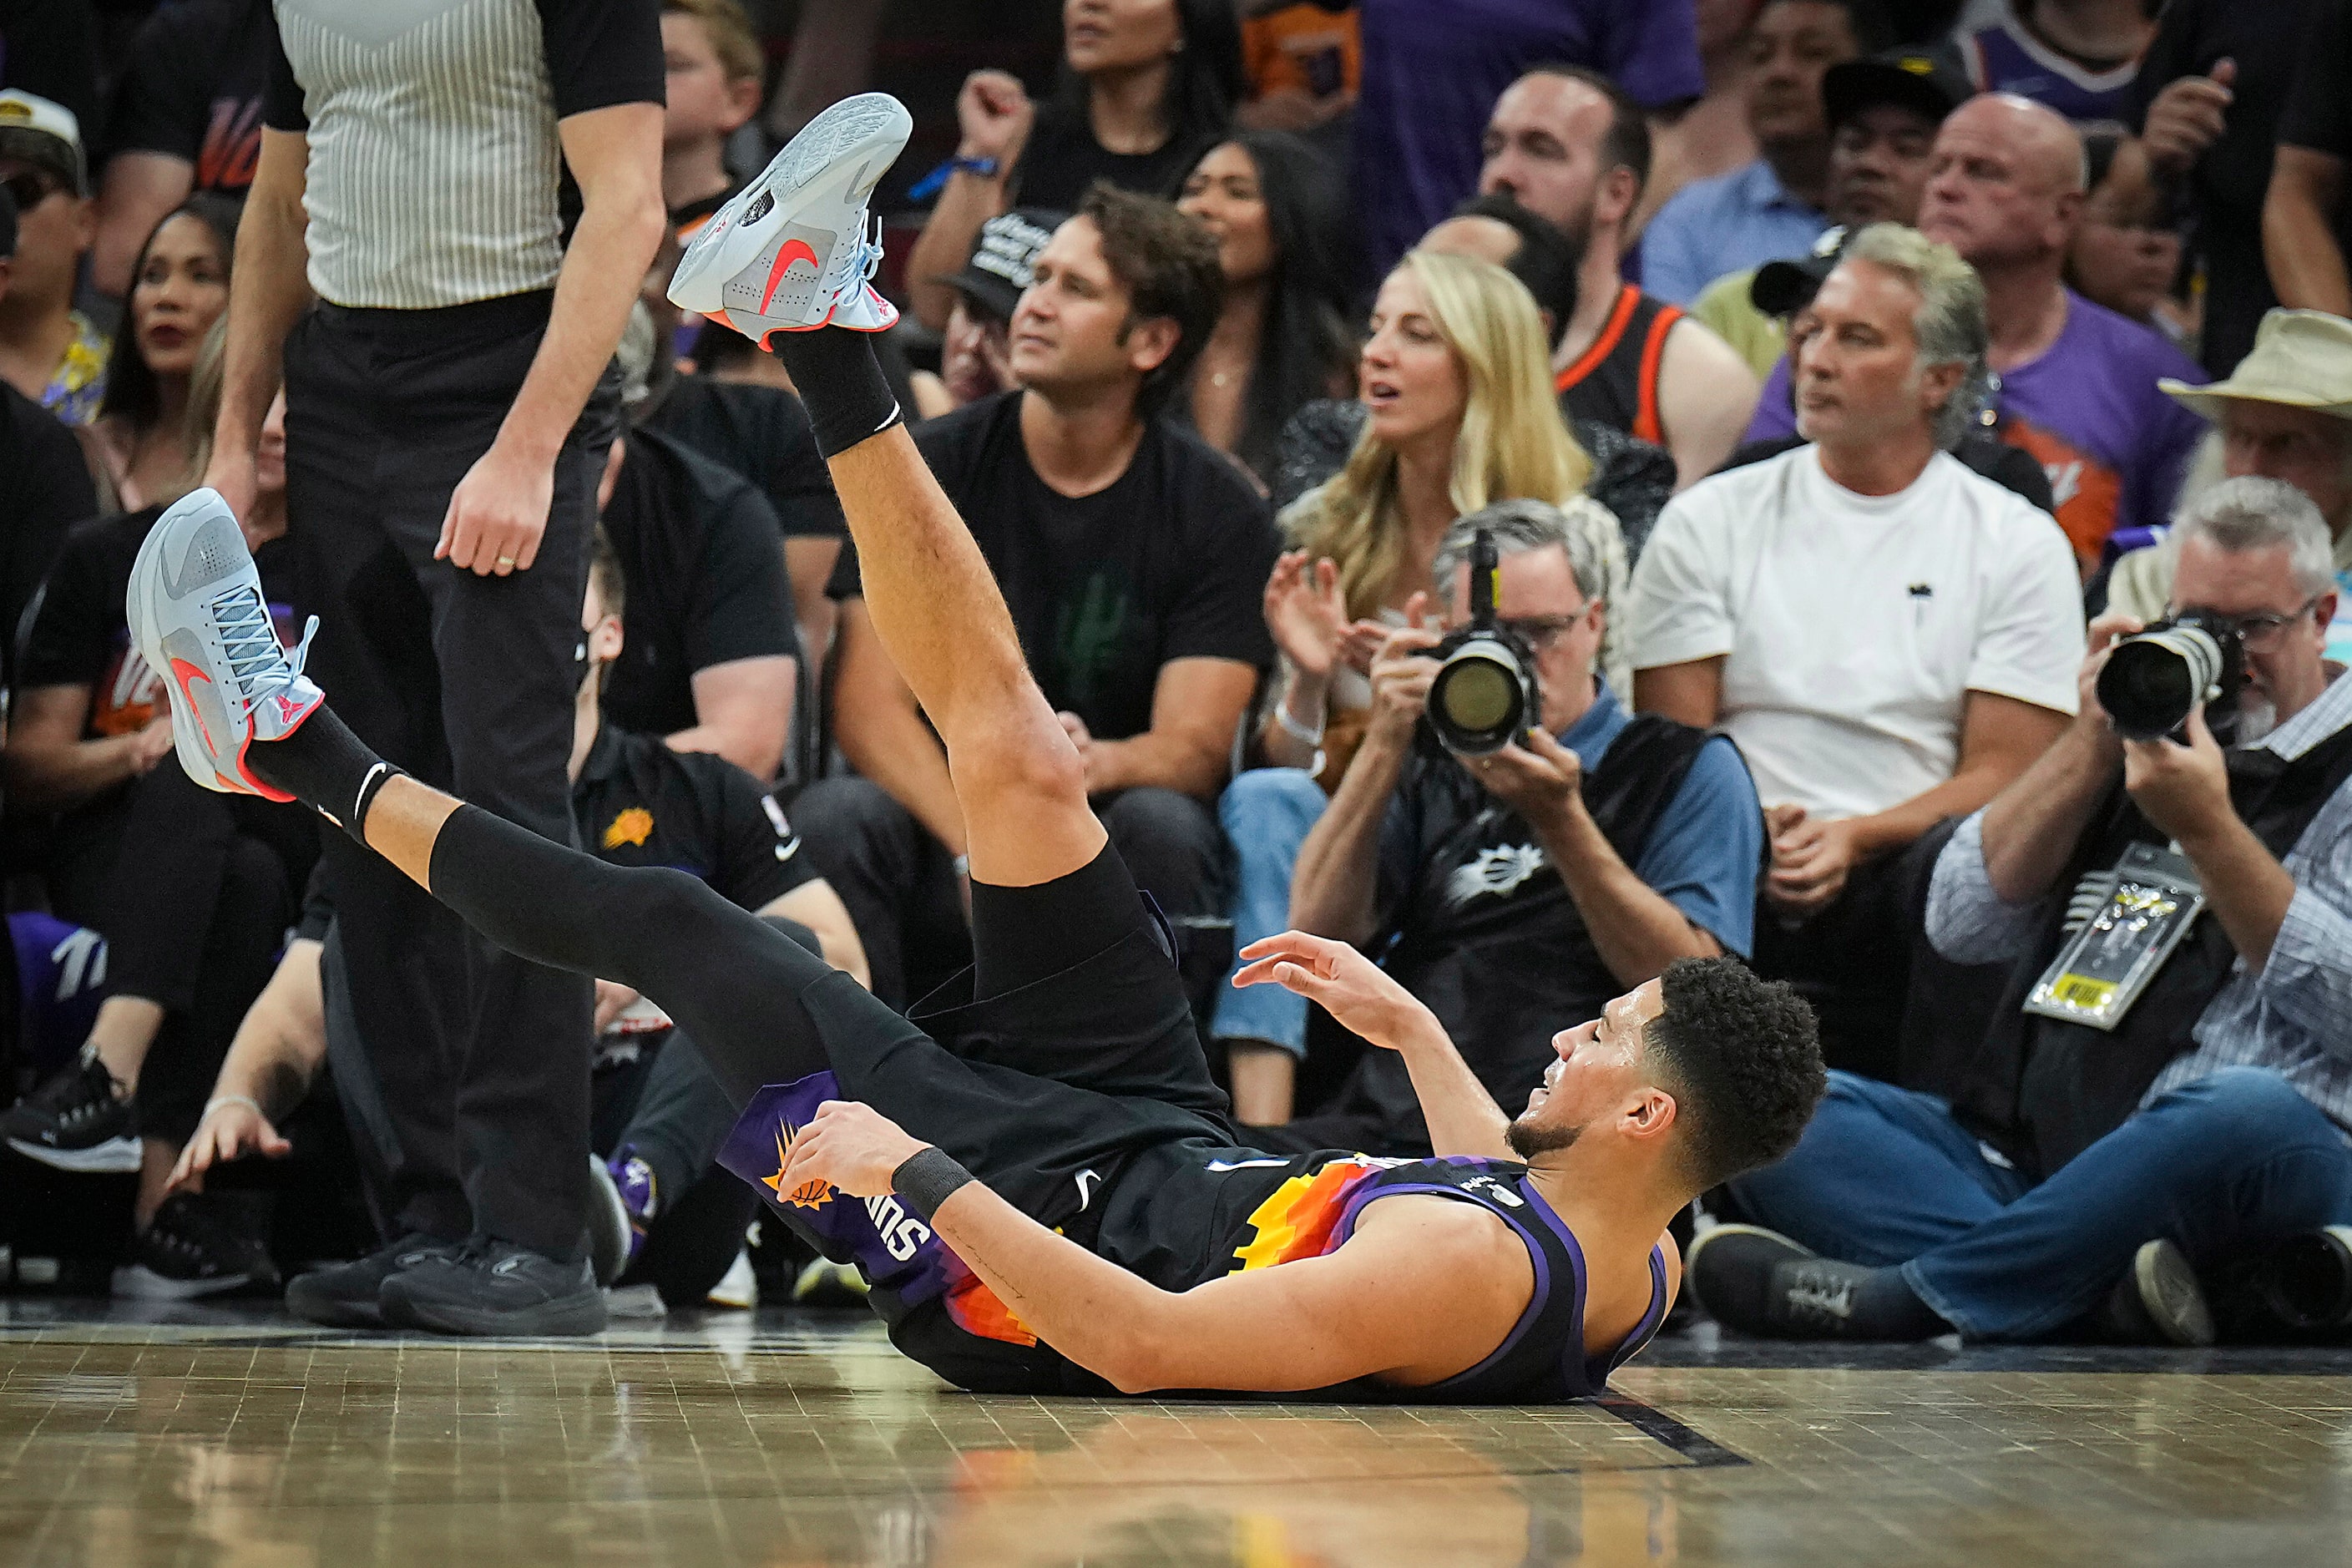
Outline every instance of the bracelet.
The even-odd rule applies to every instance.
[[[922,1219],[929,1221],[948,1197],[976,1178],[944,1150],[933,1145],[923,1148],[902,1163],[892,1173],[892,1191]]]
[[[1297,721],[1287,710],[1286,693],[1285,699],[1276,703],[1274,711],[1276,723],[1290,737],[1310,749],[1319,747],[1325,732],[1326,723],[1320,721],[1311,729]]]
[[[257,1116],[267,1120],[267,1113],[255,1099],[242,1095],[225,1095],[214,1097],[206,1102],[200,1115],[199,1124],[215,1110],[227,1105],[242,1105],[247,1107]]]
[[[958,155],[950,158],[937,165],[908,189],[908,199],[919,203],[937,195],[955,173],[967,173],[982,179],[993,179],[1002,168],[999,160],[993,157],[966,157]]]

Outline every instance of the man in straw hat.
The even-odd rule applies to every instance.
[[[2352,321],[2316,310],[2274,309],[2262,320],[2254,347],[2227,380],[2199,387],[2168,378],[2158,383],[2161,391],[2215,424],[2220,432],[2221,471],[2228,478],[2263,476],[2289,483],[2314,500],[2331,532],[2339,591],[2324,656],[2334,662],[2352,664]],[[2116,565],[2109,584],[2108,606],[2148,622],[2163,615],[2171,594],[2178,548],[2169,543],[2125,554]]]

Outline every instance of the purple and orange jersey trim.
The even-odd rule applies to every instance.
[[[1293,1176],[1275,1190],[1250,1215],[1251,1238],[1234,1250],[1234,1273],[1328,1254],[1347,1238],[1340,1226],[1350,1211],[1349,1200],[1360,1184],[1395,1163],[1343,1160],[1330,1163],[1310,1175]]]

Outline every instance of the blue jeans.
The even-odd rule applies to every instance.
[[[1839,1071],[1799,1146],[1782,1161],[1728,1183],[1733,1204],[1747,1216],[1829,1257],[1874,1267],[1898,1266],[1920,1300],[1970,1338],[2024,1342],[2044,1337],[2095,1309],[2147,1240],[2171,1238],[2201,1272],[2252,1246],[2352,1219],[2352,1149],[2338,1128],[2275,1072],[2233,1067],[2186,1086],[2133,1115],[2038,1186],[2001,1162],[1958,1123],[1942,1100]]]
[[[1236,949],[1289,928],[1289,898],[1293,873],[1302,843],[1328,804],[1324,792],[1304,770],[1263,767],[1240,773],[1225,789],[1219,803],[1220,820],[1235,851],[1236,878],[1230,910]],[[1236,991],[1228,973],[1213,1015],[1211,1035],[1219,1039],[1249,1039],[1278,1046],[1303,1058],[1306,1052],[1307,1001],[1277,985],[1260,985]]]

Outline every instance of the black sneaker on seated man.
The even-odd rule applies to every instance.
[[[1874,1268],[1822,1258],[1778,1232],[1745,1224],[1720,1224],[1697,1237],[1688,1256],[1685,1279],[1692,1295],[1718,1323],[1744,1333],[1769,1338],[1908,1342],[1958,1331],[1915,1294],[1899,1268]],[[2215,1326],[2194,1273],[2178,1247],[2167,1239],[2145,1242],[2094,1321],[2106,1336],[2125,1342],[2199,1346],[2213,1343]]]
[[[588,1257],[562,1263],[534,1250],[487,1237],[476,1237],[458,1247],[437,1252],[386,1278],[379,1298],[385,1326],[420,1328],[448,1334],[520,1336],[583,1335],[605,1328],[609,1308]]]
[[[267,1246],[261,1194],[184,1193],[166,1197],[145,1229],[135,1238],[131,1260],[114,1270],[110,1290],[115,1297],[155,1300],[181,1300],[236,1294],[276,1294],[281,1279]]]
[[[116,1093],[113,1078],[93,1053],[86,1051],[79,1061],[55,1073],[16,1106],[0,1115],[0,1136],[16,1152],[53,1167],[71,1172],[120,1173],[138,1171],[141,1160],[139,1141],[131,1132],[131,1100]]]

